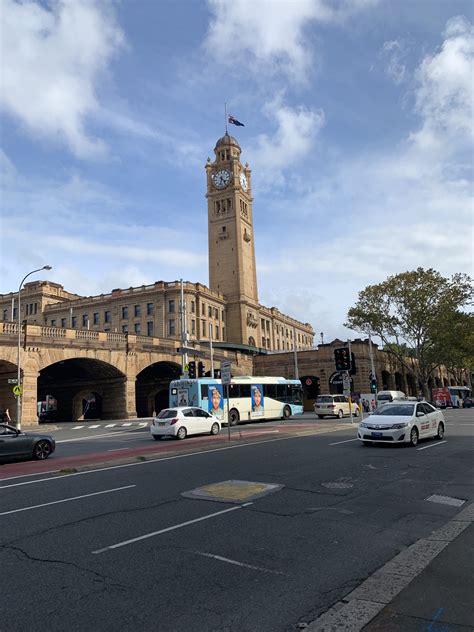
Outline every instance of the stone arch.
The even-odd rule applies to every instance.
[[[56,421],[75,421],[86,418],[83,402],[84,397],[89,394],[94,394],[95,401],[100,403],[100,411],[96,411],[95,418],[108,419],[119,419],[134,416],[134,411],[130,412],[127,408],[127,376],[110,363],[90,357],[75,357],[51,363],[40,369],[38,380],[38,402],[44,401],[47,395],[52,396],[57,400]]]
[[[394,375],[395,386],[395,390],[398,390],[404,392],[405,390],[404,378],[401,372],[397,371]]]
[[[381,380],[382,382],[380,386],[379,384],[379,390],[391,390],[392,379],[392,375],[386,370],[382,370],[381,375]]]
[[[136,377],[136,408],[138,417],[150,417],[154,412],[159,413],[155,406],[161,406],[160,410],[167,407],[168,403],[164,407],[165,397],[164,393],[169,391],[169,385],[171,381],[181,377],[181,366],[176,362],[168,360],[160,360],[160,361],[149,364],[138,373]]]
[[[256,343],[254,337],[252,336],[250,336],[248,340],[249,347],[250,346],[256,347]]]
[[[72,413],[73,421],[84,420],[91,420],[100,419],[102,415],[102,397],[99,393],[85,389],[75,394],[72,401]]]
[[[9,409],[10,417],[14,423],[16,420],[16,410],[17,402],[12,390],[16,383],[12,383],[12,380],[17,380],[17,365],[7,360],[0,359],[0,414],[6,409]]]

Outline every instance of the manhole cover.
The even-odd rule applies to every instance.
[[[341,482],[335,481],[336,482],[332,482],[322,483],[321,485],[326,488],[331,489],[349,489],[353,487],[353,484],[345,482]]]
[[[186,497],[223,502],[238,503],[250,501],[281,489],[284,485],[262,483],[237,480],[229,480],[194,489],[188,492],[183,492],[182,495]]]

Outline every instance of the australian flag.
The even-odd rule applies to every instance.
[[[244,124],[239,121],[234,117],[231,115],[229,115],[228,118],[228,122],[237,126],[245,126]]]

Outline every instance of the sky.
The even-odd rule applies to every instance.
[[[360,290],[403,271],[432,267],[447,277],[457,272],[473,274],[473,107],[474,3],[462,0],[237,0],[122,0],[0,1],[0,202],[1,206],[0,293],[14,292],[25,273],[48,264],[54,268],[29,279],[48,279],[86,297],[120,288],[180,279],[208,284],[207,213],[205,162],[225,130],[224,105],[245,127],[228,126],[242,148],[242,161],[252,168],[253,210],[259,301],[313,326],[316,341],[358,336],[342,325]]]

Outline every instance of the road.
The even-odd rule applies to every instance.
[[[198,444],[199,438],[172,443],[181,450],[145,460],[129,459],[111,466],[52,475],[16,475],[13,463],[1,468],[0,495],[2,594],[1,630],[37,629],[39,620],[47,630],[152,630],[156,631],[193,630],[287,632],[312,621],[406,547],[444,525],[460,508],[426,500],[434,494],[474,501],[473,416],[470,410],[448,411],[449,431],[446,442],[426,441],[414,448],[388,445],[365,447],[354,440],[354,429],[347,427],[331,432],[314,426],[316,434],[264,434],[252,440]],[[145,427],[119,436],[60,444],[65,447],[95,441],[103,452],[123,441],[150,441]],[[246,481],[253,485],[231,484],[226,481]],[[73,430],[59,430],[73,439]]]

